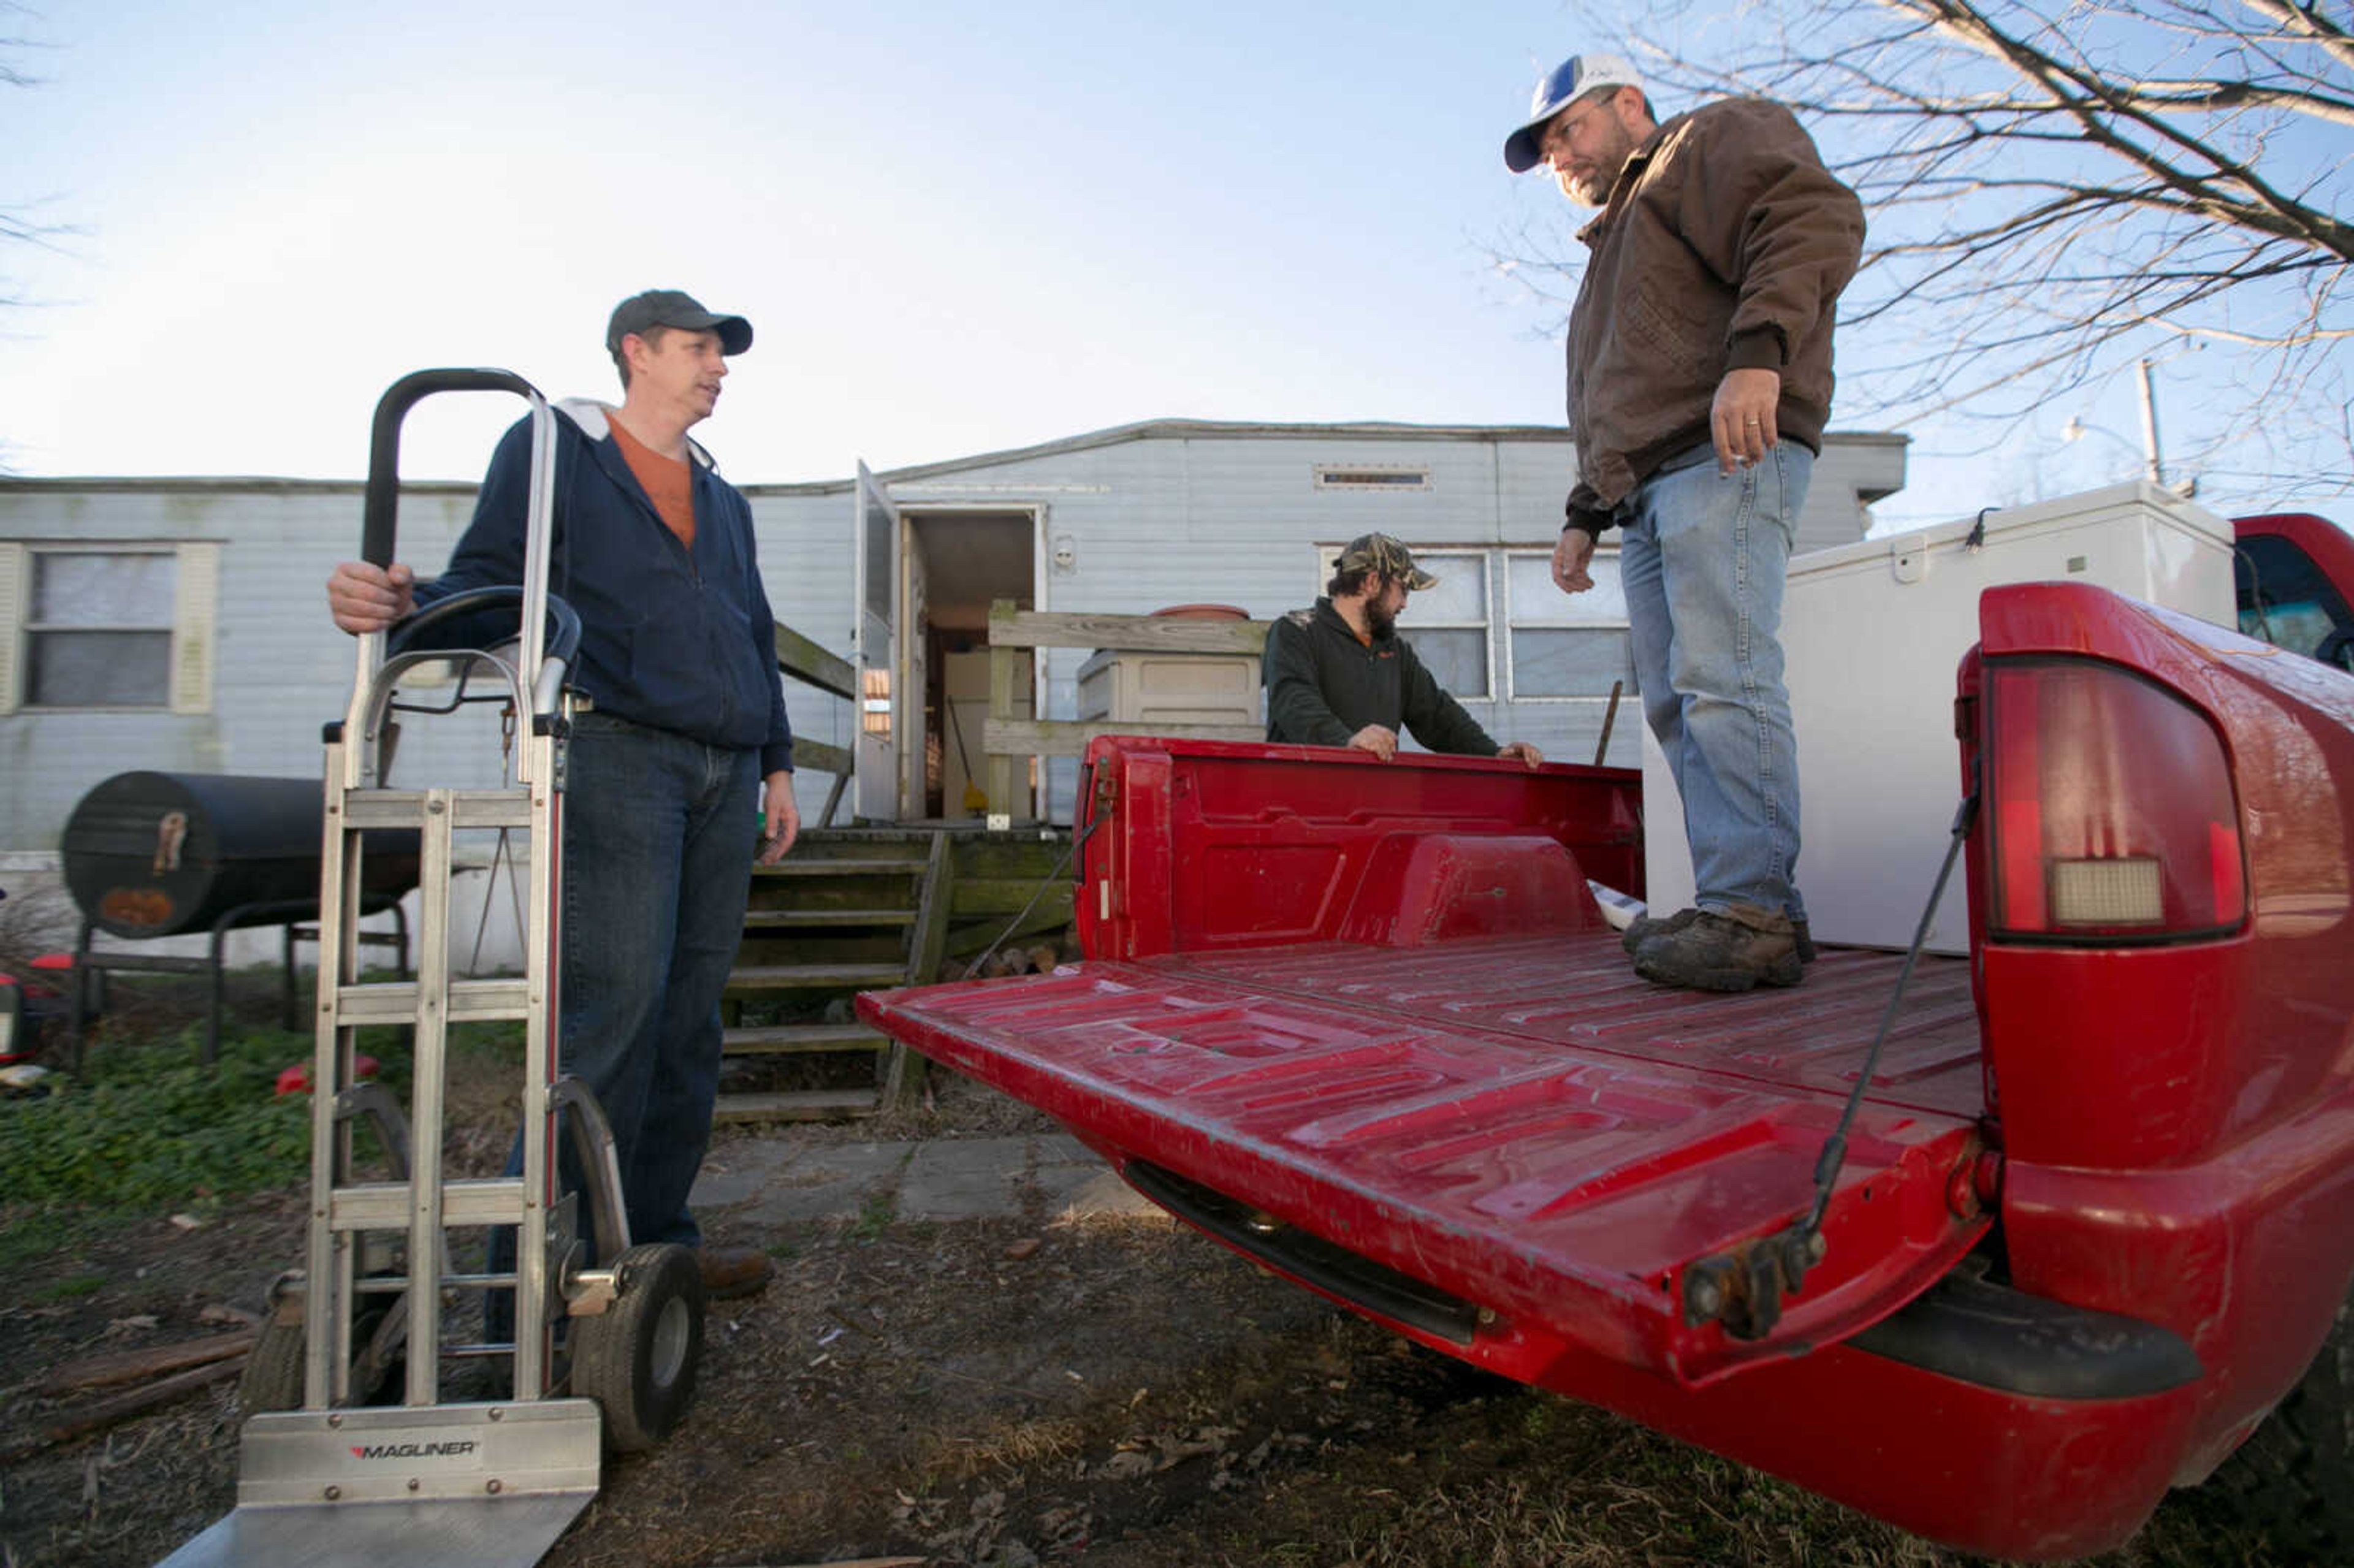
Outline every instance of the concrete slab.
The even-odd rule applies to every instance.
[[[1119,1179],[1099,1157],[1066,1134],[811,1146],[789,1136],[731,1140],[712,1152],[690,1199],[696,1210],[728,1210],[735,1223],[779,1223],[857,1218],[887,1198],[896,1217],[909,1220],[949,1221],[1021,1215],[1040,1197],[1048,1218],[1154,1214],[1161,1212]]]
[[[1029,1177],[1033,1140],[1026,1137],[995,1139],[936,1140],[918,1145],[903,1175],[898,1192],[897,1214],[904,1219],[953,1220],[1017,1213],[1021,1211],[1021,1186]]]
[[[1119,1177],[1100,1156],[1067,1133],[1039,1137],[1034,1179],[1043,1194],[1046,1213],[1053,1218],[1081,1218],[1101,1214],[1126,1215],[1161,1213],[1161,1210]]]
[[[714,1149],[707,1154],[689,1200],[694,1208],[722,1208],[741,1202],[765,1188],[804,1150],[792,1141],[776,1139],[737,1139]]]
[[[1040,1135],[1035,1140],[1037,1163],[1042,1167],[1052,1164],[1078,1164],[1099,1167],[1103,1164],[1101,1157],[1073,1135],[1066,1132]]]
[[[1055,1179],[1051,1183],[1047,1171],[1040,1171],[1038,1179],[1046,1194],[1046,1209],[1051,1219],[1066,1220],[1102,1216],[1161,1216],[1166,1213],[1133,1188],[1098,1160],[1090,1171],[1073,1166],[1054,1167]]]
[[[832,1145],[809,1150],[772,1172],[745,1202],[737,1215],[741,1220],[773,1223],[857,1217],[872,1199],[895,1190],[912,1154],[924,1145],[895,1142]],[[699,1181],[691,1202],[702,1207],[705,1185]]]

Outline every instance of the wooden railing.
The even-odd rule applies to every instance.
[[[1189,619],[1181,617],[1021,611],[1013,600],[994,600],[990,610],[991,698],[981,748],[987,758],[987,795],[993,803],[1015,800],[1015,764],[1026,758],[1078,757],[1098,735],[1140,733],[1195,738],[1257,740],[1264,737],[1264,724],[1175,724],[1108,720],[1041,720],[1025,713],[1034,686],[1034,650],[1043,647],[1081,648],[1097,651],[1261,655],[1268,622]]]
[[[791,679],[856,703],[857,681],[854,666],[779,621],[774,624],[774,653],[779,672]],[[822,825],[830,823],[854,767],[852,751],[796,734],[792,752],[795,770],[811,769],[831,773],[834,778],[818,822]]]

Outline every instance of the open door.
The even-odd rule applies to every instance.
[[[901,694],[895,690],[896,631],[899,618],[901,524],[897,509],[862,460],[857,465],[854,488],[856,557],[855,661],[860,674],[859,730],[855,740],[854,811],[858,819],[888,822],[898,818]]]
[[[925,556],[911,525],[903,531],[901,625],[906,634],[901,638],[896,675],[897,694],[895,732],[901,769],[896,819],[904,821],[928,817],[928,787],[935,744],[929,733],[928,578]]]

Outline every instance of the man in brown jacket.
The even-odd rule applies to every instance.
[[[1759,100],[1723,100],[1658,124],[1636,69],[1620,56],[1589,53],[1568,60],[1539,82],[1530,118],[1505,143],[1506,164],[1517,173],[1545,164],[1573,203],[1603,209],[1579,234],[1591,251],[1568,329],[1568,419],[1581,469],[1553,559],[1554,581],[1569,594],[1586,590],[1597,535],[1617,525],[1637,677],[1646,715],[1681,789],[1696,883],[1696,906],[1662,920],[1638,920],[1626,938],[1638,972],[1658,982],[1727,991],[1797,983],[1811,949],[1793,873],[1798,851],[1798,779],[1778,632],[1786,562],[1831,402],[1833,304],[1859,261],[1864,224],[1858,198],[1825,169],[1810,139],[1784,107]]]

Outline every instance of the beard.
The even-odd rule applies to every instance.
[[[1375,641],[1386,640],[1395,635],[1395,616],[1376,599],[1366,603],[1364,609],[1368,630]]]

